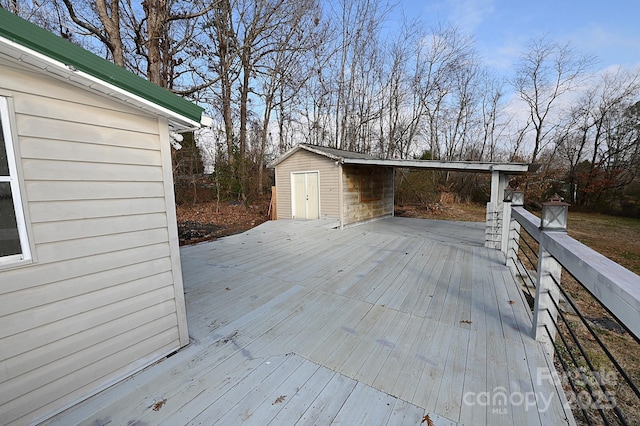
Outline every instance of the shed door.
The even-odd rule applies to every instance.
[[[320,217],[319,212],[319,172],[305,172],[303,173],[292,173],[292,194],[293,198],[292,209],[292,215],[294,219],[317,219]]]

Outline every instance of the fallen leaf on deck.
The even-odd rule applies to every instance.
[[[228,343],[234,340],[234,338],[238,335],[238,331],[233,331],[235,332],[227,336],[221,340],[224,344]]]
[[[459,322],[467,324],[472,324],[472,321],[470,320],[463,320]]]
[[[280,396],[274,401],[275,402],[271,404],[274,405],[275,405],[275,404],[284,402],[284,401],[286,397],[287,396]]]
[[[511,300],[509,300],[509,304],[513,305],[513,304],[517,303],[515,301]]]
[[[225,290],[230,291],[228,290],[232,290],[228,287],[226,287]]]
[[[155,403],[152,408],[154,412],[155,411],[159,411],[167,401],[167,399],[165,398]]]
[[[423,418],[421,423],[425,423],[426,422],[428,426],[435,426],[434,422],[433,421],[427,413]]]

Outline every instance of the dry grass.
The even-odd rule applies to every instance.
[[[486,208],[484,205],[476,204],[440,203],[427,206],[419,205],[396,205],[395,210],[396,216],[419,218],[442,220],[467,221],[474,222],[484,222],[486,219]]]
[[[571,236],[635,273],[640,275],[640,219],[626,218],[579,212],[570,212],[569,216],[568,231]]]

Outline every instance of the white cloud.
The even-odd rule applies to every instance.
[[[500,73],[508,73],[513,67],[522,53],[524,48],[524,41],[518,40],[514,38],[508,38],[503,44],[497,47],[483,47],[481,51],[484,64],[494,70]]]
[[[488,16],[492,14],[495,8],[493,0],[447,0],[447,4],[451,10],[449,18],[453,25],[462,29],[469,34],[473,34],[476,30]]]
[[[564,37],[574,46],[582,51],[593,54],[601,61],[600,66],[607,67],[613,65],[620,65],[624,67],[637,66],[640,61],[640,37],[637,33],[631,34],[626,33],[622,30],[603,27],[599,25],[590,25],[590,26],[578,28]]]

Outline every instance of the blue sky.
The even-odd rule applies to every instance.
[[[478,50],[486,64],[500,73],[507,73],[530,40],[545,35],[551,40],[563,43],[569,42],[573,47],[583,52],[595,55],[599,60],[598,69],[618,65],[628,69],[640,66],[640,0],[605,0],[597,1],[537,0],[533,1],[511,0],[399,0],[398,9],[404,9],[407,16],[420,17],[429,27],[442,23],[452,23],[467,34],[473,36]]]

